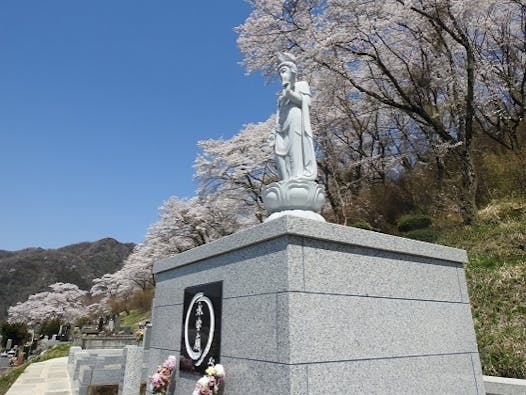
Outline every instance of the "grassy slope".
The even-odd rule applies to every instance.
[[[150,320],[150,311],[142,312],[139,310],[131,310],[129,315],[121,314],[121,321],[120,323],[121,327],[127,326],[131,327],[131,331],[137,331],[139,323],[143,323]]]
[[[466,249],[469,255],[469,262],[466,268],[466,272],[478,345],[483,367],[484,374],[505,377],[526,378],[526,202],[509,200],[490,204],[479,212],[478,225],[469,227],[451,225],[443,227],[442,235],[438,243]]]

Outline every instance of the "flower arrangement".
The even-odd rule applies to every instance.
[[[154,394],[166,394],[166,392],[170,383],[170,380],[172,373],[176,366],[176,356],[170,355],[164,362],[161,366],[159,366],[156,373],[150,377],[150,383],[151,389]]]
[[[220,364],[216,364],[215,366],[211,366],[204,372],[207,374],[197,381],[196,386],[192,395],[214,395],[219,394],[219,392],[224,383],[224,379],[225,375],[224,367]]]
[[[139,344],[143,341],[144,335],[144,330],[142,329],[138,329],[135,333],[135,337],[137,344]]]

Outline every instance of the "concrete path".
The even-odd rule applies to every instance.
[[[5,395],[72,395],[67,366],[68,356],[61,358],[57,358],[29,365]]]

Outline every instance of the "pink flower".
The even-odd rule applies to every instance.
[[[163,376],[159,373],[156,373],[150,377],[150,382],[154,388],[155,389],[157,389],[165,385],[165,377]]]
[[[211,376],[210,376],[208,380],[208,387],[210,388],[214,388],[216,384],[216,380],[215,377]]]
[[[193,395],[211,395],[214,393],[207,387],[202,386],[199,384],[197,384],[192,394]]]
[[[173,371],[175,369],[176,365],[176,357],[172,355],[170,355],[163,364],[163,368],[164,367],[171,370],[169,371]]]

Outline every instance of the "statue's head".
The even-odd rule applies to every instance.
[[[287,53],[278,53],[278,58],[279,62],[278,67],[278,71],[283,84],[294,84],[296,80],[297,70],[296,61],[295,57],[291,54]]]

